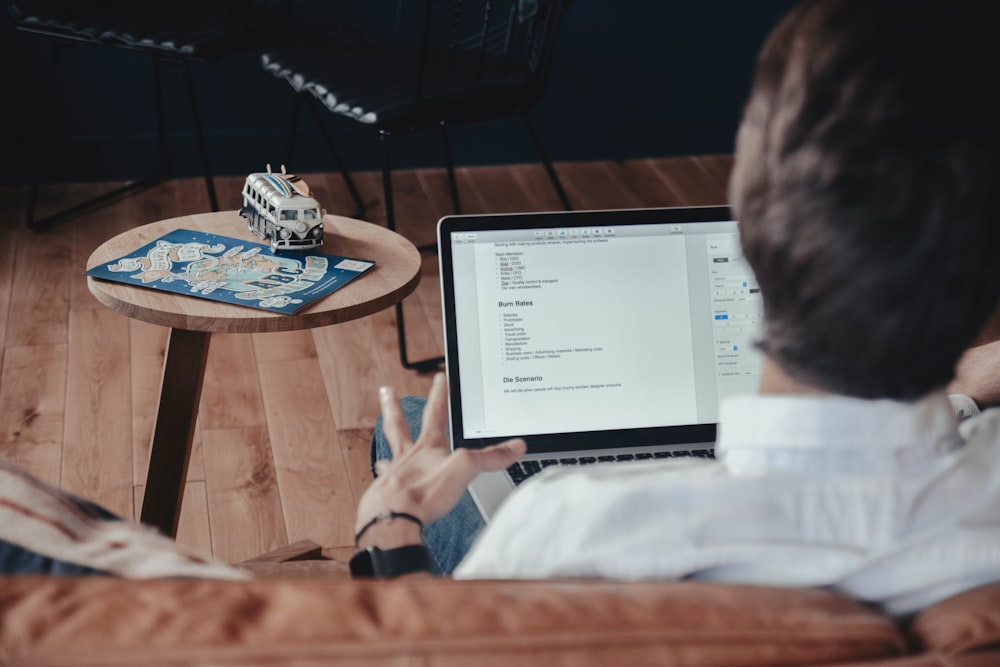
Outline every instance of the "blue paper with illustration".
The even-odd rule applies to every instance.
[[[224,236],[183,229],[179,229],[165,235],[127,255],[89,270],[85,274],[97,278],[287,314],[291,314],[342,287],[374,266],[372,261],[319,253],[287,253],[279,255],[270,251],[269,246]]]

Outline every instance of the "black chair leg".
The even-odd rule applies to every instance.
[[[384,200],[387,228],[392,231],[396,231],[394,205],[392,193],[391,168],[391,161],[388,144],[390,133],[384,130],[379,130],[379,138],[382,156],[382,176]]]
[[[523,120],[535,146],[541,157],[543,164],[555,190],[565,210],[569,211],[573,210],[571,204],[564,190],[552,163],[543,145],[537,132],[531,122],[529,116],[525,113]]]
[[[294,156],[300,116],[302,104],[302,96],[296,93],[293,97],[293,104],[286,145],[286,152],[284,164],[291,168],[294,166]]]
[[[155,54],[151,57],[154,92],[154,115],[157,123],[158,143],[161,165],[161,172],[164,178],[170,177],[173,173],[173,168],[166,133],[165,108],[163,89],[161,59]]]
[[[440,368],[445,360],[443,356],[429,358],[424,360],[416,361],[410,361],[408,357],[407,350],[404,316],[403,303],[399,302],[395,306],[397,330],[397,336],[400,353],[400,360],[403,367],[410,370],[414,370],[420,373],[425,373],[434,371]]]
[[[208,201],[214,211],[219,211],[219,199],[215,195],[215,183],[212,177],[212,168],[208,160],[208,147],[205,142],[205,132],[201,126],[201,116],[198,112],[198,99],[195,95],[194,88],[194,81],[191,77],[191,69],[186,62],[181,62],[184,78],[184,85],[187,89],[188,95],[188,100],[191,104],[191,117],[194,122],[194,129],[195,137],[198,141],[198,152],[201,156],[201,168],[205,175],[205,185],[208,190]]]
[[[437,370],[444,361],[444,356],[430,358],[418,361],[411,361],[408,356],[406,337],[403,302],[399,302],[395,306],[397,337],[401,363],[404,368],[422,373]],[[382,166],[383,186],[387,225],[388,229],[396,232],[394,204],[392,192],[391,163],[388,145],[390,135],[387,131],[379,130],[379,137],[382,150]],[[430,247],[436,251],[436,244]],[[424,251],[423,246],[419,250]]]
[[[440,125],[450,191],[452,199],[454,212],[456,214],[461,214],[461,207],[455,174],[453,153],[447,124],[441,121]]]
[[[198,108],[195,90],[189,64],[183,61],[182,65],[183,75],[189,99],[196,136],[209,198],[212,211],[220,211],[219,207],[209,160],[206,142]]]
[[[50,48],[50,58],[43,91],[41,113],[41,131],[36,143],[36,150],[31,152],[28,166],[31,176],[31,182],[26,219],[26,223],[29,228],[37,230],[36,223],[34,219],[40,187],[41,163],[43,158],[48,154],[49,143],[51,132],[52,91],[54,90],[58,71],[59,47],[54,42]]]
[[[319,129],[324,140],[338,167],[347,188],[355,203],[356,209],[353,216],[359,219],[363,219],[365,212],[365,205],[352,179],[349,171],[325,125],[324,121],[316,107],[316,101],[306,99],[305,104]],[[296,98],[301,98],[302,94],[298,94]],[[297,115],[297,109],[292,112]]]
[[[50,52],[50,61],[43,94],[42,126],[37,149],[31,157],[31,166],[32,176],[26,218],[26,227],[38,233],[48,231],[59,224],[98,209],[131,194],[150,188],[162,182],[163,177],[159,175],[147,178],[128,184],[59,211],[42,219],[35,219],[41,180],[41,166],[48,154],[51,140],[51,124],[52,94],[58,78],[60,44],[52,42]],[[154,81],[155,87],[154,94],[157,98],[157,107],[162,108],[159,98],[159,83],[158,79]],[[163,136],[161,124],[161,162]]]

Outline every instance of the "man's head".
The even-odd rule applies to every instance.
[[[764,351],[790,376],[828,391],[865,398],[914,399],[948,383],[956,361],[1000,302],[1000,141],[1000,107],[993,101],[999,50],[981,3],[956,0],[821,0],[797,6],[777,27],[764,46],[739,135],[730,195],[740,223],[744,252],[760,283],[765,309]]]

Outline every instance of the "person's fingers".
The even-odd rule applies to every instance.
[[[410,433],[403,413],[394,391],[391,387],[384,386],[379,389],[379,396],[383,422],[382,426],[383,432],[389,444],[394,458],[399,456],[410,442]]]
[[[411,448],[406,456],[393,461],[378,461],[375,470],[377,475],[396,475],[403,488],[402,493],[397,485],[373,484],[365,491],[358,508],[358,518],[391,509],[413,513],[427,524],[441,517],[453,507],[473,479],[482,472],[503,470],[526,453],[527,445],[523,439],[512,439],[481,450],[462,449],[446,454],[431,448]]]
[[[527,450],[527,444],[522,438],[509,440],[480,450],[474,451],[475,465],[479,472],[496,471],[505,469],[523,457]]]
[[[423,412],[421,434],[421,441],[439,445],[443,442],[447,442],[447,439],[443,437],[447,429],[448,399],[448,386],[443,373],[438,373],[434,376],[431,389]],[[428,441],[428,437],[433,438]]]
[[[472,481],[479,473],[503,470],[517,461],[526,453],[527,445],[522,438],[508,440],[482,449],[470,449],[464,448],[458,449],[447,459],[446,466],[458,469],[450,472],[457,479],[465,479],[463,486]]]
[[[427,522],[435,520],[451,509],[475,477],[481,472],[502,470],[519,459],[526,452],[526,443],[520,439],[514,439],[480,450],[460,449],[448,456],[438,474],[425,495],[428,502],[423,509]]]

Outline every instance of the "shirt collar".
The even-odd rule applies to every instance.
[[[801,471],[892,473],[922,470],[961,445],[954,411],[944,392],[937,392],[912,403],[884,400],[867,400],[828,395],[820,396],[753,395],[734,397],[724,400],[720,406],[720,419],[716,456],[729,466],[749,472],[782,469]]]

